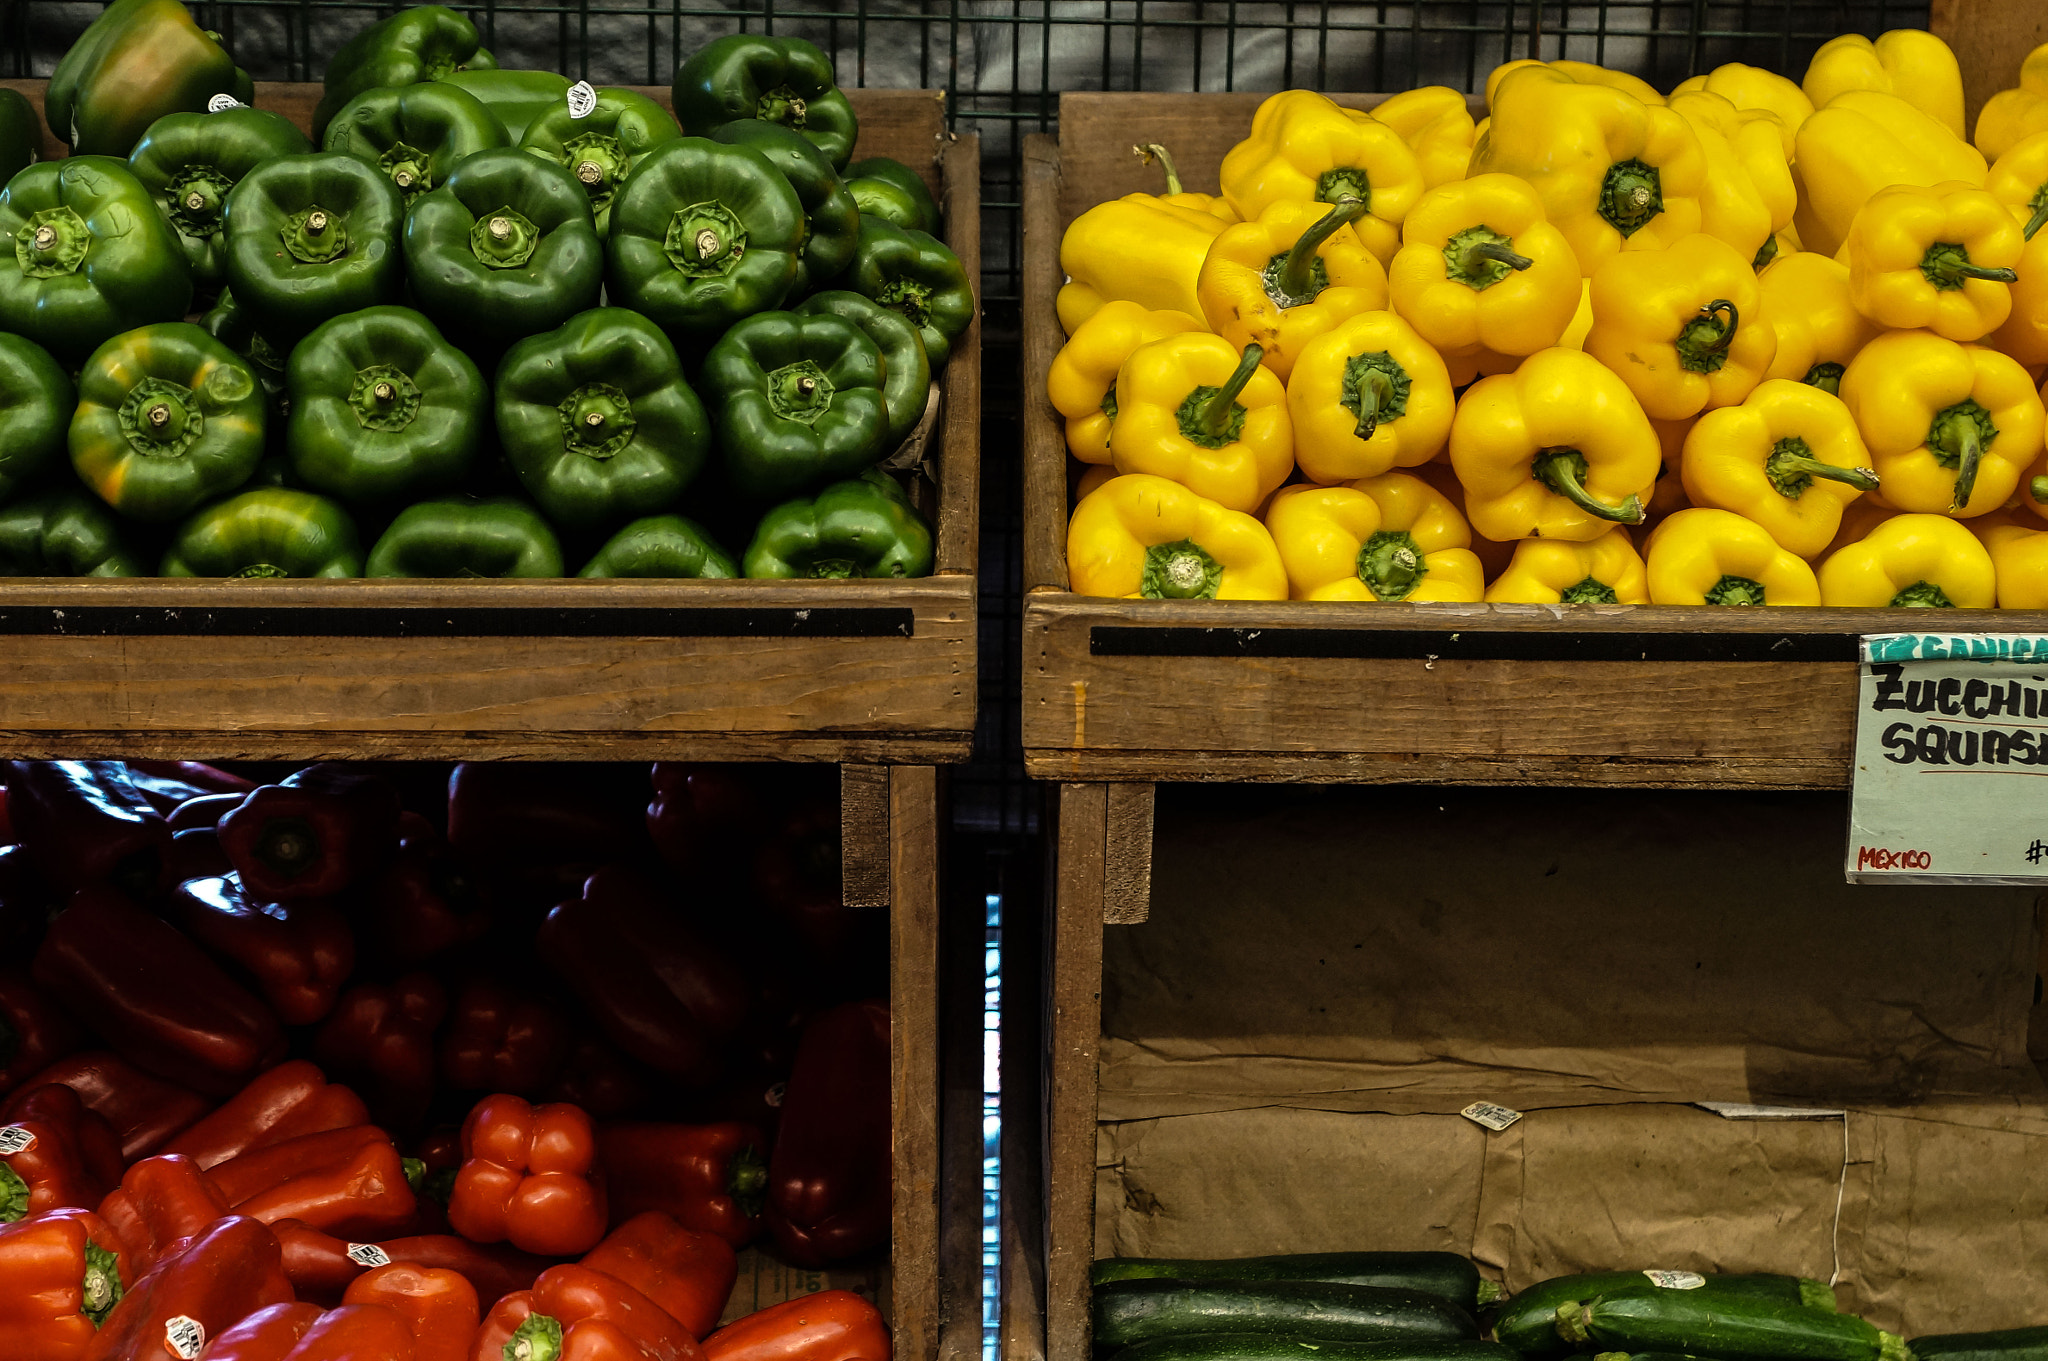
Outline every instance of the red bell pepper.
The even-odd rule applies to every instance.
[[[594,1126],[586,1112],[565,1103],[534,1107],[518,1096],[503,1094],[485,1098],[471,1112],[462,1130],[463,1161],[448,1208],[448,1220],[456,1232],[479,1243],[508,1241],[520,1249],[544,1255],[567,1256],[588,1251],[604,1237],[607,1210],[604,1185],[594,1166],[597,1151]]]
[[[413,1337],[405,1319],[398,1312],[379,1304],[346,1304],[323,1315],[282,1361],[415,1361],[416,1354]]]
[[[181,883],[173,892],[166,915],[193,939],[248,977],[286,1025],[312,1025],[328,1015],[355,965],[355,943],[348,921],[330,901],[308,897],[275,904],[253,901],[237,874],[195,879]]]
[[[822,1014],[806,1029],[785,1094],[776,1144],[770,1160],[766,1220],[780,1249],[797,1265],[819,1267],[849,1258],[886,1243],[891,1229],[893,1168],[889,1010],[885,1001],[847,1003]]]
[[[257,787],[254,781],[205,763],[162,760],[132,760],[126,763],[133,779],[146,791],[160,788],[166,795],[180,788],[191,791],[187,798],[203,795],[246,794]]]
[[[843,970],[847,951],[864,944],[871,955],[886,944],[888,914],[885,908],[857,908],[845,906],[841,870],[841,816],[837,797],[802,800],[789,807],[770,825],[752,860],[752,898],[813,956]]]
[[[207,1342],[262,1308],[293,1301],[292,1291],[282,1272],[278,1241],[266,1226],[246,1217],[227,1217],[219,1220],[181,1252],[166,1258],[134,1285],[106,1321],[86,1354],[86,1361],[163,1361],[166,1352],[177,1361],[195,1361]]]
[[[317,1305],[308,1303],[290,1303],[269,1306],[254,1313],[210,1340],[205,1351],[206,1361],[278,1361],[289,1354],[310,1329],[324,1316],[325,1311]]]
[[[0,1120],[16,1123],[37,1122],[55,1127],[78,1153],[84,1174],[104,1193],[118,1184],[127,1166],[118,1134],[105,1118],[88,1107],[72,1087],[53,1082],[23,1086],[8,1103]]]
[[[167,862],[167,880],[174,884],[197,878],[220,877],[233,873],[233,868],[220,845],[218,834],[212,828],[199,828],[174,832]]]
[[[192,797],[174,807],[166,816],[173,833],[191,830],[217,830],[217,825],[221,818],[241,804],[246,797],[245,793],[216,794],[206,793]]]
[[[404,1321],[411,1336],[415,1361],[467,1361],[470,1346],[482,1317],[476,1290],[464,1276],[452,1271],[396,1263],[369,1271],[346,1288],[345,1305],[376,1305],[389,1309]]]
[[[277,785],[261,786],[217,824],[223,847],[252,897],[268,902],[331,897],[380,868],[396,852],[400,801],[396,789],[382,778],[348,766],[326,763],[305,767]]]
[[[237,1096],[166,1144],[163,1151],[188,1155],[203,1168],[212,1168],[231,1159],[305,1135],[369,1124],[368,1111],[360,1097],[347,1086],[327,1082],[319,1067],[306,1060],[293,1060],[266,1071],[246,1086]]]
[[[108,1227],[88,1210],[64,1209],[0,1228],[0,1335],[10,1355],[40,1361],[80,1361],[131,1282],[130,1263]]]
[[[0,844],[15,844],[15,838],[11,819],[7,810],[7,799],[5,785],[0,783]]]
[[[753,1007],[753,990],[737,964],[708,935],[689,924],[676,903],[639,875],[615,867],[600,870],[585,883],[581,896],[554,907],[538,935],[539,950],[566,980],[610,1038],[633,1057],[670,1076],[697,1085],[706,1085],[719,1074],[722,1046],[742,1029]]]
[[[424,1117],[433,1089],[435,1067],[434,1034],[447,1012],[447,998],[441,984],[428,974],[405,975],[392,984],[359,984],[344,993],[315,1036],[314,1052],[328,1070],[349,1080],[365,1097],[374,1116],[389,1127],[410,1130]]]
[[[600,1164],[605,1168],[615,1224],[647,1211],[660,1211],[688,1229],[716,1234],[737,1250],[759,1235],[767,1182],[766,1144],[756,1127],[734,1122],[705,1125],[622,1122],[599,1126]]]
[[[35,868],[26,847],[18,845],[0,846],[0,948],[7,958],[20,959],[31,957],[41,941],[49,918],[60,904],[60,897]]]
[[[57,1059],[79,1049],[85,1041],[82,1030],[21,971],[0,972],[0,1095],[10,1092]]]
[[[743,766],[688,763],[654,763],[651,772],[653,797],[646,810],[646,825],[650,838],[663,859],[693,881],[716,877],[731,860],[734,845],[747,845],[760,821],[760,802]]]
[[[374,1240],[408,1227],[415,1213],[415,1198],[398,1151],[384,1132],[373,1126],[359,1126],[298,1137],[222,1163],[209,1173],[234,1212],[269,1223],[294,1218],[318,1229],[355,1240]]]
[[[160,1155],[136,1162],[98,1206],[98,1213],[122,1243],[138,1274],[148,1271],[229,1214],[230,1203],[206,1173],[182,1155]]]
[[[663,1308],[697,1339],[709,1335],[716,1327],[737,1279],[736,1254],[723,1237],[687,1229],[668,1216],[651,1210],[625,1221],[582,1259],[580,1265],[623,1281]]]
[[[124,764],[110,761],[11,761],[6,772],[10,817],[16,834],[43,877],[60,890],[69,891],[93,885],[113,884],[132,894],[145,895],[160,887],[171,832],[163,817],[135,786]]]
[[[364,1263],[385,1261],[377,1253],[362,1257],[363,1250],[375,1245],[356,1244],[326,1233],[295,1219],[282,1219],[269,1225],[281,1245],[282,1267],[298,1298],[326,1307],[337,1306],[350,1283],[370,1268]]]
[[[141,1072],[110,1051],[90,1050],[62,1058],[24,1082],[0,1112],[0,1119],[27,1118],[30,1102],[48,1100],[39,1090],[54,1085],[70,1089],[115,1139],[114,1181],[127,1162],[150,1155],[212,1110],[216,1103],[207,1097]],[[77,1136],[89,1170],[101,1174],[94,1160],[98,1138],[93,1128],[82,1128]]]
[[[711,1334],[702,1344],[706,1361],[891,1361],[891,1342],[886,1322],[873,1304],[851,1291],[829,1290],[795,1298],[750,1314]]]
[[[558,1011],[545,1001],[536,1000],[498,979],[477,977],[466,984],[458,996],[440,1047],[441,1072],[449,1084],[459,1090],[515,1094],[530,1097],[538,1095],[558,1071],[567,1053],[567,1029]]]
[[[238,1090],[254,1075],[284,1056],[285,1038],[276,1016],[260,1001],[236,983],[187,936],[111,888],[81,889],[52,923],[32,966],[33,979],[70,1011],[88,1022],[118,1053],[146,1071],[204,1092],[225,1096]]]
[[[470,1353],[471,1361],[674,1361],[696,1361],[702,1355],[696,1340],[659,1306],[622,1282],[580,1266],[563,1265],[543,1273],[531,1291],[511,1295],[498,1302],[480,1328]]]
[[[470,1282],[482,1305],[492,1304],[507,1294],[531,1288],[535,1278],[555,1262],[502,1245],[479,1245],[451,1235],[427,1235],[384,1240],[380,1243],[349,1242],[295,1220],[283,1220],[271,1225],[282,1245],[284,1269],[299,1297],[332,1306],[340,1301],[349,1284],[373,1267],[397,1263],[457,1273]]]
[[[451,854],[434,845],[408,845],[399,856],[356,894],[355,914],[359,922],[365,951],[399,969],[410,969],[482,938],[492,921],[480,885]]]
[[[93,1209],[100,1205],[110,1188],[88,1174],[74,1137],[57,1123],[31,1119],[0,1126],[0,1222],[9,1223],[60,1208]]]
[[[490,1304],[513,1292],[529,1289],[540,1274],[554,1264],[547,1259],[504,1244],[484,1245],[457,1236],[443,1234],[391,1239],[379,1245],[394,1261],[454,1271],[466,1277],[476,1289],[481,1303]]]
[[[560,1073],[544,1094],[546,1100],[578,1105],[597,1119],[614,1119],[644,1111],[653,1101],[657,1081],[649,1071],[626,1056],[612,1044],[595,1033],[585,1032],[576,1035]]]
[[[639,811],[613,768],[562,763],[541,765],[510,762],[467,762],[456,765],[449,778],[447,834],[450,845],[474,864],[529,866],[571,864],[594,866],[645,852]]]

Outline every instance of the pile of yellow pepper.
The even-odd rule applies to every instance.
[[[1136,149],[1165,163],[1168,192],[1104,202],[1076,218],[1062,240],[1058,316],[1069,339],[1050,368],[1048,394],[1081,465],[1067,546],[1072,589],[1112,597],[2048,608],[2048,463],[2040,382],[2048,348],[2048,45],[2026,59],[2021,86],[1992,98],[1967,141],[1957,59],[1937,37],[1904,30],[1826,43],[1799,82],[1750,66],[1726,65],[1663,94],[1631,75],[1573,61],[1511,62],[1490,73],[1482,122],[1458,90],[1417,88],[1361,112],[1301,89],[1271,96],[1220,166],[1220,195],[1181,192],[1165,147]]]

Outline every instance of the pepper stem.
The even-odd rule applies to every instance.
[[[1939,585],[1925,580],[1919,580],[1899,590],[1888,604],[1895,608],[1955,608],[1953,602]]]
[[[1565,498],[1586,513],[1600,519],[1623,524],[1639,524],[1646,518],[1638,496],[1632,493],[1618,506],[1607,503],[1594,496],[1583,484],[1589,470],[1587,461],[1578,450],[1567,447],[1541,449],[1532,461],[1531,474],[1534,479],[1556,494]]]
[[[2023,239],[2030,241],[2043,226],[2048,224],[2048,182],[2044,182],[2036,191],[2028,205],[2033,211],[2031,216],[2023,228]]]
[[[1986,445],[1998,435],[1980,404],[1967,400],[1936,414],[1927,439],[1929,449],[1943,466],[1954,466],[1957,471],[1950,509],[1962,509],[1971,499]]]
[[[1765,586],[1753,579],[1732,575],[1724,575],[1704,593],[1704,604],[1720,606],[1763,606],[1766,602]]]
[[[288,877],[295,877],[318,859],[321,853],[319,839],[310,824],[298,818],[282,818],[269,823],[256,849],[256,855],[267,866]]]
[[[1222,564],[1192,540],[1182,540],[1148,547],[1141,577],[1141,598],[1180,600],[1217,598],[1224,569]]]
[[[1355,434],[1359,440],[1370,440],[1376,431],[1381,415],[1388,407],[1394,394],[1394,385],[1391,375],[1377,368],[1367,368],[1360,373],[1356,387],[1358,419]]]
[[[1183,187],[1174,162],[1166,147],[1157,143],[1135,144],[1131,150],[1146,164],[1156,160],[1162,168],[1166,181],[1166,192],[1169,197],[1183,193]]]
[[[2029,483],[2029,494],[2036,502],[2048,504],[2048,476],[2034,476]]]
[[[2017,281],[2017,273],[2009,268],[1992,268],[1971,263],[1964,244],[1938,241],[1927,249],[1920,264],[1921,273],[1937,290],[1952,291],[1961,289],[1965,281],[1971,279],[1995,282],[2011,283]]]
[[[1407,531],[1379,531],[1371,535],[1361,547],[1355,563],[1356,574],[1380,601],[1399,601],[1412,594],[1429,570],[1419,546]]]
[[[0,1224],[13,1223],[25,1218],[29,1211],[30,1189],[24,1180],[9,1166],[0,1163]]]
[[[1802,381],[1806,385],[1813,386],[1832,395],[1839,396],[1841,380],[1845,372],[1845,366],[1838,363],[1824,361],[1812,365]]]
[[[727,1190],[743,1215],[749,1218],[757,1216],[764,1206],[768,1176],[767,1163],[758,1149],[749,1144],[733,1155],[727,1181]]]
[[[1739,327],[1739,313],[1735,305],[1727,299],[1716,299],[1700,307],[1698,314],[1685,323],[1675,343],[1681,366],[1689,372],[1704,373],[1716,372],[1725,365],[1727,352]]]
[[[1227,381],[1196,404],[1191,414],[1192,422],[1201,433],[1213,439],[1220,439],[1225,435],[1231,423],[1232,410],[1238,397],[1260,366],[1263,355],[1263,348],[1255,342],[1247,345],[1237,366]]]
[[[1795,436],[1778,440],[1764,460],[1763,469],[1773,488],[1788,499],[1798,500],[1816,477],[1841,482],[1862,491],[1874,491],[1880,481],[1874,470],[1834,465],[1814,457],[1805,441]]]
[[[1496,241],[1480,241],[1466,248],[1464,252],[1468,272],[1477,272],[1479,262],[1498,262],[1517,272],[1530,268],[1535,263],[1533,259],[1516,253],[1506,244]]]
[[[555,1361],[562,1351],[563,1341],[563,1328],[561,1322],[550,1316],[536,1313],[529,1315],[503,1346],[502,1361]]]
[[[1362,199],[1346,198],[1338,201],[1331,211],[1304,232],[1288,251],[1279,274],[1279,288],[1289,299],[1310,300],[1318,293],[1313,271],[1319,249],[1333,234],[1364,214],[1366,206]]]
[[[1618,604],[1618,595],[1613,587],[1589,575],[1560,592],[1560,602],[1568,604],[1588,603],[1601,604]]]

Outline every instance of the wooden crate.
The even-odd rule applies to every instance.
[[[0,589],[0,753],[13,756],[168,756],[203,751],[217,758],[312,760],[330,756],[853,761],[925,764],[966,759],[974,723],[980,395],[980,322],[958,341],[942,379],[943,407],[928,462],[935,471],[936,567],[933,577],[898,582],[634,581],[137,581],[9,580]],[[889,155],[920,169],[945,207],[947,239],[973,278],[979,275],[979,139],[947,135],[940,91],[851,90],[861,127],[857,156]],[[255,102],[308,125],[319,86],[259,82]],[[4,81],[40,107],[45,81]],[[668,104],[666,88],[640,91]]]
[[[1047,370],[1064,339],[1054,311],[1060,239],[1068,223],[1091,205],[1127,192],[1161,190],[1160,172],[1132,155],[1133,142],[1170,144],[1188,189],[1214,191],[1222,154],[1244,135],[1260,94],[1062,94],[1059,139],[1037,135],[1025,141],[1023,322],[1025,503],[1024,742],[1029,772],[1053,781],[1248,780],[1830,788],[1848,784],[1859,634],[1924,628],[1923,611],[1117,600],[1069,592],[1065,564],[1069,464],[1060,419],[1044,396]],[[2048,613],[2001,611],[1946,616],[1944,626],[2022,632],[2048,629]],[[1365,108],[1376,96],[1336,96]]]

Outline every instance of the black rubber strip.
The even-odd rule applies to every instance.
[[[477,638],[616,637],[665,638],[854,638],[914,636],[914,611],[907,607],[749,608],[683,607],[560,608],[472,607],[449,609],[410,607],[240,607],[200,608],[105,606],[63,607],[0,605],[0,636]]]
[[[1829,633],[1678,633],[1553,630],[1497,631],[1474,629],[1450,631],[1301,628],[1227,628],[1102,626],[1090,628],[1090,655],[1109,657],[1217,657],[1387,660],[1741,662],[1856,662],[1859,656],[1857,635]]]

